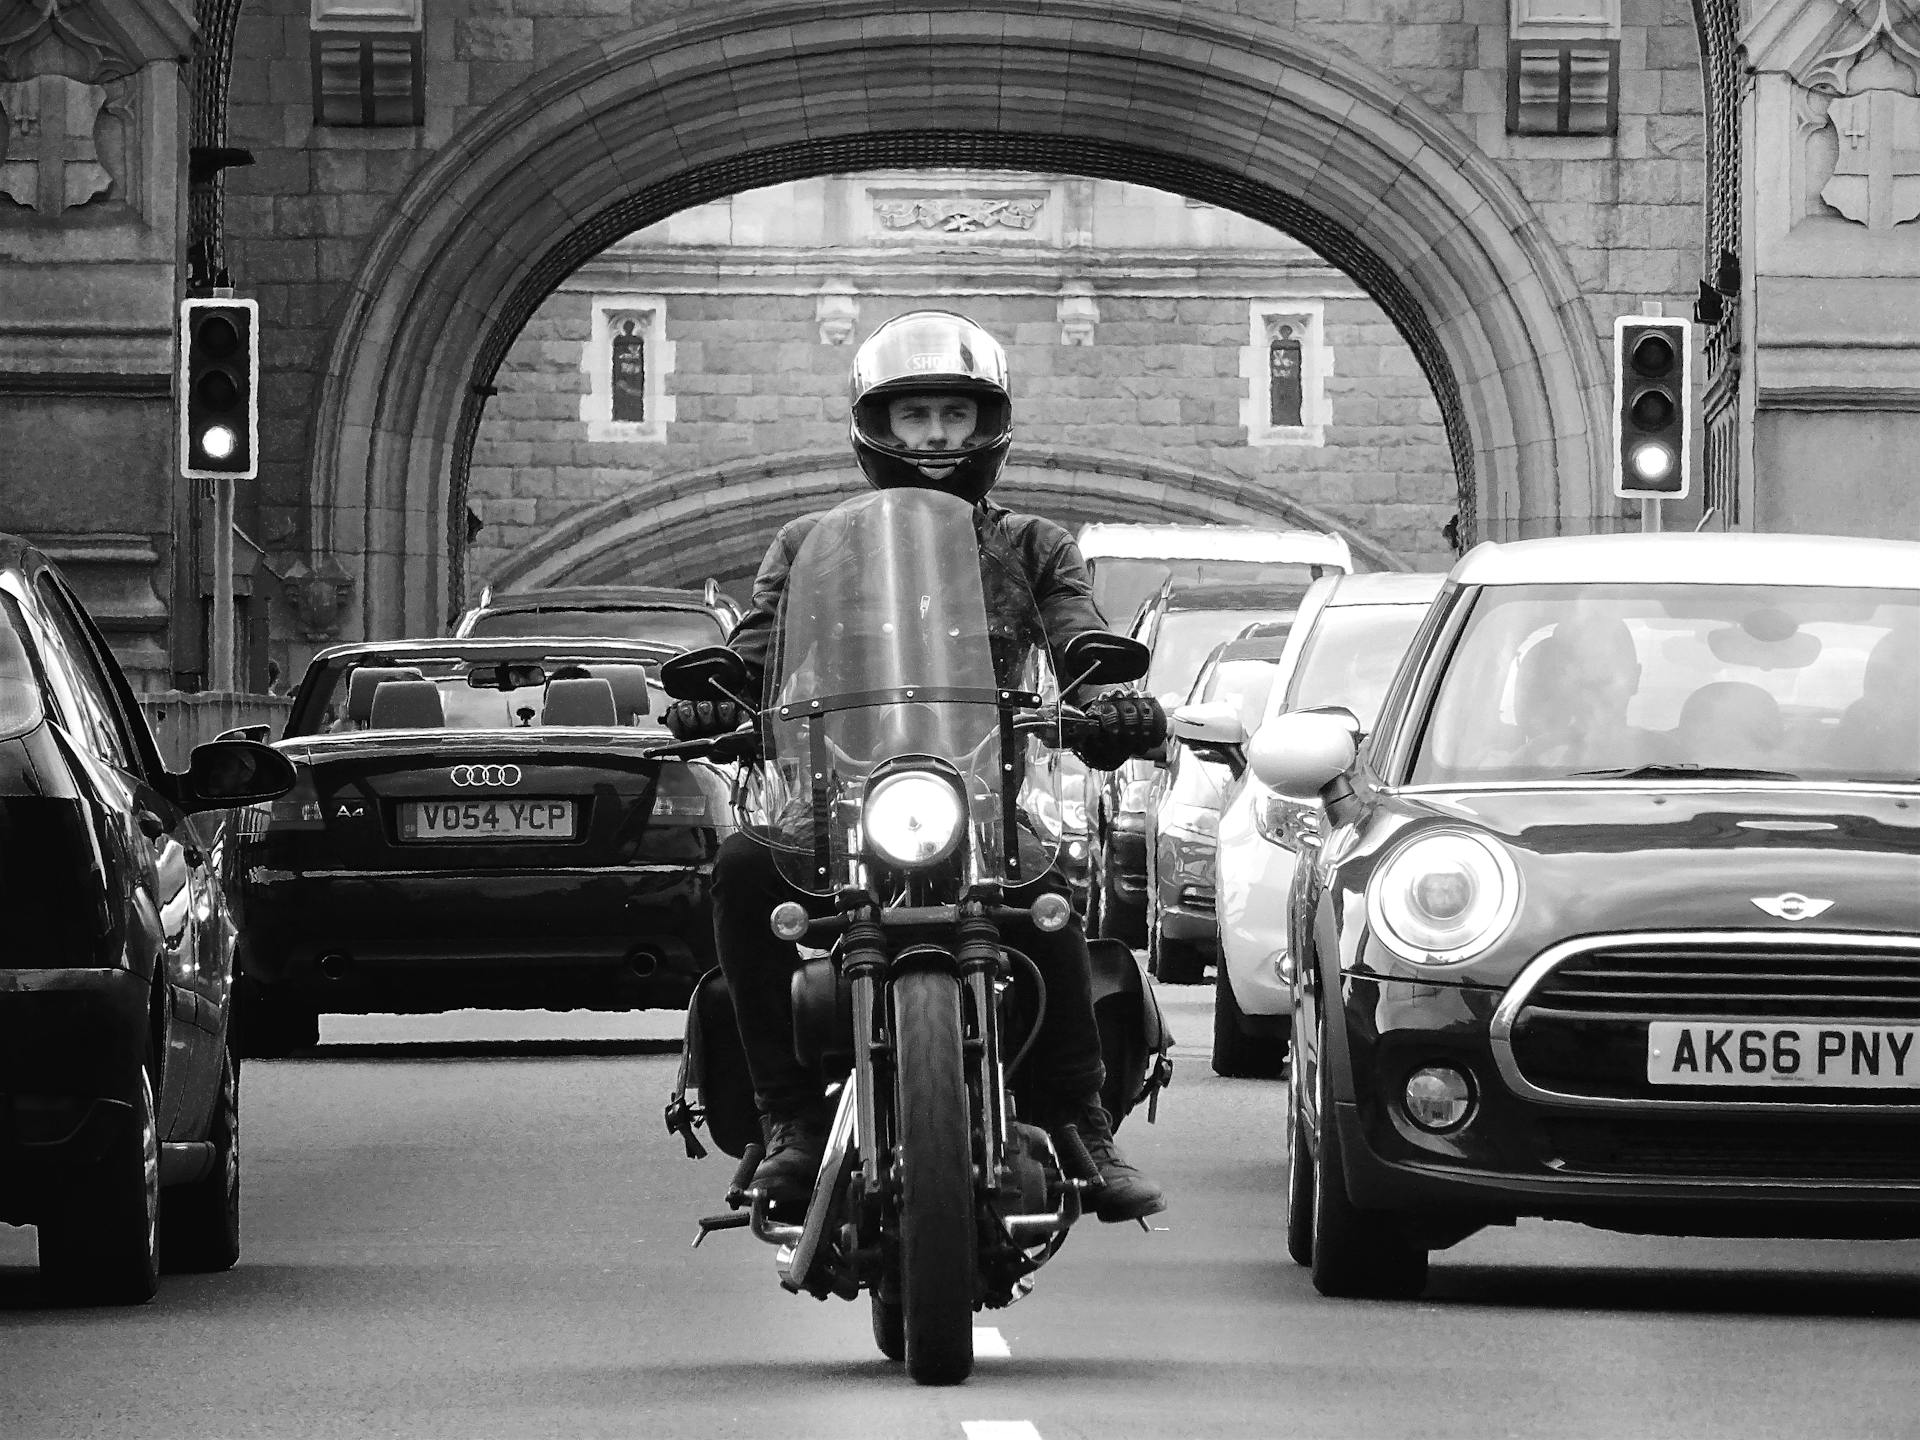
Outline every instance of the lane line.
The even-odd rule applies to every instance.
[[[1040,1433],[1031,1421],[983,1420],[962,1422],[966,1440],[1041,1440]]]
[[[973,1330],[973,1353],[976,1358],[1003,1358],[1010,1357],[1010,1346],[997,1328],[975,1326]]]

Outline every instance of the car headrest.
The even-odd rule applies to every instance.
[[[567,678],[548,682],[540,723],[544,726],[615,726],[618,722],[613,686],[609,680],[602,678]]]
[[[385,679],[375,687],[368,728],[379,729],[444,728],[445,720],[439,687],[429,679]]]
[[[383,666],[362,666],[350,672],[347,705],[347,719],[363,725],[370,721],[376,688],[381,682],[397,680],[418,680],[424,678],[419,670],[405,667]]]
[[[615,704],[616,724],[632,724],[637,716],[649,716],[651,709],[647,668],[640,664],[592,663],[590,672],[592,677],[607,680],[611,684]]]

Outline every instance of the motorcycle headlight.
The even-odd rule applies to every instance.
[[[1441,965],[1467,960],[1489,948],[1512,925],[1520,900],[1519,875],[1511,858],[1497,842],[1476,832],[1461,830],[1428,831],[1397,848],[1377,869],[1368,888],[1369,915],[1374,932],[1393,953],[1418,964]]]
[[[964,834],[966,813],[962,798],[955,786],[939,776],[922,771],[900,771],[876,782],[865,796],[862,824],[867,842],[881,860],[903,869],[935,864],[953,854]]]

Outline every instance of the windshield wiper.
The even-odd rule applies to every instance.
[[[1684,778],[1739,779],[1794,781],[1802,778],[1795,773],[1768,769],[1729,767],[1681,763],[1657,763],[1637,766],[1572,772],[1570,778],[1606,778],[1629,779]]]

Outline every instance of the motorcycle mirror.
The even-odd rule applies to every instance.
[[[660,681],[667,693],[676,699],[689,700],[714,699],[717,693],[731,698],[746,687],[748,677],[745,664],[737,653],[725,646],[705,646],[668,659],[660,666]]]
[[[1148,671],[1151,655],[1147,646],[1136,640],[1106,631],[1089,631],[1073,636],[1063,648],[1067,671],[1077,677],[1073,684],[1113,685],[1126,683],[1143,677]]]

